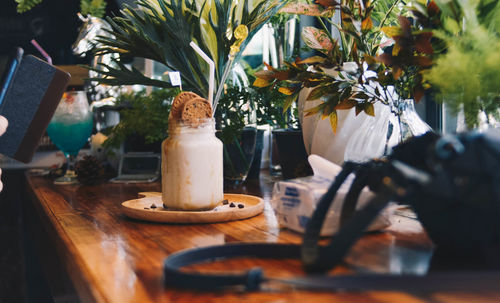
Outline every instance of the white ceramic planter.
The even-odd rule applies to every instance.
[[[341,110],[337,111],[338,116],[337,129],[336,133],[333,132],[328,119],[322,120],[320,115],[315,115],[307,117],[304,116],[304,110],[314,107],[321,103],[321,100],[305,101],[308,95],[313,88],[306,88],[301,91],[298,99],[299,119],[302,127],[304,143],[308,154],[316,154],[336,164],[341,165],[344,161],[344,155],[347,144],[350,138],[368,116],[363,111],[356,117],[354,108],[349,110]],[[330,70],[326,72],[330,75],[335,75],[336,71]],[[348,65],[343,68],[350,67]]]

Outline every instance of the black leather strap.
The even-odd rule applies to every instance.
[[[384,187],[378,195],[371,199],[364,208],[355,212],[353,216],[346,222],[328,245],[322,249],[318,259],[314,265],[310,266],[305,270],[317,272],[325,272],[340,264],[345,256],[353,245],[362,235],[367,228],[373,221],[384,207],[388,204],[394,192],[390,188]]]
[[[334,181],[326,193],[321,198],[317,205],[315,210],[307,224],[305,232],[303,236],[303,240],[301,252],[302,260],[304,268],[307,272],[318,272],[323,270],[322,261],[329,257],[326,255],[321,255],[318,243],[321,229],[329,209],[339,189],[349,175],[354,172],[357,166],[353,163],[349,162],[345,163],[341,172],[336,177]]]
[[[346,164],[326,193],[321,199],[314,213],[306,232],[305,240],[307,237],[307,231],[313,239],[303,246],[296,245],[260,243],[246,244],[231,244],[193,249],[173,254],[166,258],[164,265],[164,280],[166,285],[183,288],[208,289],[214,290],[234,286],[244,286],[248,290],[253,290],[258,288],[260,284],[266,280],[261,270],[257,268],[255,268],[244,274],[226,275],[209,275],[192,272],[183,272],[180,268],[190,265],[222,258],[243,257],[276,258],[294,258],[299,259],[305,255],[308,255],[308,249],[317,254],[321,254],[321,248],[317,246],[317,241],[319,237],[319,233],[327,211],[336,193],[349,174],[356,168],[351,164]],[[316,259],[309,258],[313,261],[318,261]]]
[[[359,172],[356,175],[356,177],[352,183],[350,189],[346,195],[341,207],[339,224],[340,228],[345,225],[345,224],[355,211],[360,194],[363,189],[367,184],[367,180],[368,176],[365,174],[360,175]]]
[[[203,274],[195,272],[187,272],[179,270],[183,267],[199,263],[212,261],[223,258],[246,257],[271,258],[289,258],[300,259],[300,245],[284,244],[258,243],[239,243],[235,244],[230,244],[192,249],[173,254],[166,258],[164,265],[164,280],[166,285],[174,287],[207,290],[214,290],[221,289],[233,286],[243,286],[248,290],[254,290],[258,289],[261,283],[267,281],[260,268],[254,268],[243,274],[227,274],[223,275],[209,274]]]
[[[341,291],[394,290],[410,292],[453,291],[487,291],[496,290],[500,284],[500,271],[461,271],[436,272],[421,276],[407,275],[403,276],[399,275],[366,274],[360,275],[337,275],[333,276],[317,275],[311,275],[301,278],[281,279],[265,277],[260,268],[255,268],[243,274],[227,275],[218,275],[181,271],[182,267],[221,258],[240,257],[247,256],[263,258],[300,258],[300,245],[252,243],[242,243],[208,247],[198,248],[177,253],[170,256],[164,262],[164,281],[167,286],[179,288],[212,291],[220,290],[234,286],[241,286],[250,291],[258,290],[262,283],[269,282],[279,283],[293,288],[322,291]]]
[[[318,246],[319,233],[326,213],[337,191],[350,173],[355,170],[356,164],[346,164],[327,192],[321,199],[307,228],[303,245],[256,243],[250,243],[231,244],[193,249],[173,254],[166,258],[164,265],[164,280],[166,285],[175,287],[196,289],[215,290],[235,286],[243,286],[248,290],[257,290],[264,281],[276,281],[294,286],[297,280],[292,279],[286,280],[267,278],[259,268],[255,268],[243,274],[224,275],[204,274],[193,272],[180,271],[182,267],[223,258],[245,257],[274,258],[278,259],[289,258],[301,259],[307,258],[312,262],[305,265],[306,270],[321,271],[326,271],[339,263],[352,245],[362,234],[366,228],[387,203],[392,193],[388,188],[370,201],[366,207],[356,213],[326,247]],[[301,279],[299,284],[305,287],[307,279]],[[309,256],[308,252],[313,252],[314,256]]]

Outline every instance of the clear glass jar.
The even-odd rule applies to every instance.
[[[215,123],[213,118],[201,120],[196,126],[173,122],[169,122],[169,137],[162,143],[162,198],[164,206],[170,209],[185,210],[206,210],[214,208],[223,198],[223,144],[215,135]]]
[[[345,149],[344,161],[363,162],[390,154],[393,147],[411,137],[421,135],[432,130],[419,116],[414,107],[414,102],[410,99],[394,101],[386,105],[379,102],[374,104],[375,110],[375,117],[367,117],[359,127],[357,131],[353,133],[349,140]]]

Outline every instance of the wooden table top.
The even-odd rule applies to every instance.
[[[235,291],[217,292],[196,292],[165,288],[162,281],[162,262],[169,254],[189,248],[234,242],[263,242],[300,243],[301,238],[299,234],[279,227],[269,202],[274,179],[265,173],[261,179],[236,188],[225,190],[229,192],[253,194],[263,197],[266,203],[264,213],[250,219],[225,223],[184,225],[162,224],[143,222],[127,218],[121,211],[121,202],[139,197],[137,192],[160,191],[160,184],[104,184],[93,186],[53,185],[50,178],[27,176],[27,183],[33,209],[40,216],[54,243],[61,262],[66,269],[80,298],[85,302],[231,302],[238,300],[245,302],[436,302],[499,302],[500,292],[484,293],[421,293],[417,295],[400,292],[378,292],[372,291],[352,293],[346,292],[333,293],[290,290],[256,292],[248,293]],[[346,261],[348,266],[336,268],[332,273],[359,272],[396,273],[422,273],[427,271],[432,251],[432,245],[418,221],[397,216],[394,224],[383,232],[365,235],[351,251]],[[197,267],[197,269],[213,272],[239,271],[257,266],[263,268],[268,276],[287,277],[304,275],[299,262],[295,260],[271,260],[237,259],[224,261]]]

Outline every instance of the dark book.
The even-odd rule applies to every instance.
[[[9,125],[5,134],[0,137],[0,153],[25,163],[30,162],[41,138],[47,127],[69,82],[70,75],[54,66],[31,55],[22,56],[22,49],[18,49],[6,62],[3,67],[0,95],[0,114],[8,119]]]

